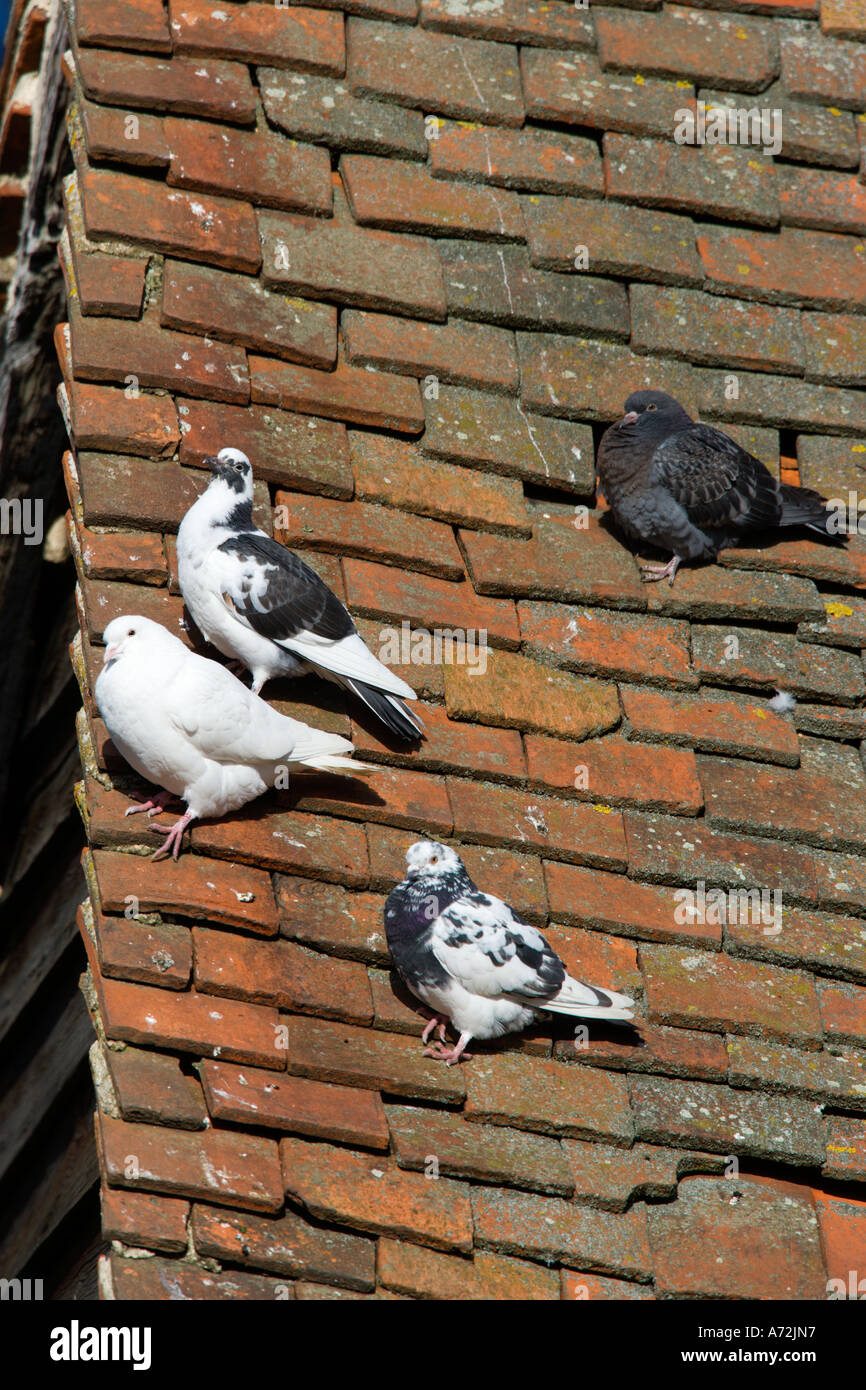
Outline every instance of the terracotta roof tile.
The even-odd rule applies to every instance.
[[[391,1095],[460,1103],[465,1095],[465,1084],[461,1075],[430,1068],[423,1058],[415,1038],[401,1037],[392,1032],[373,1031],[314,1019],[293,1018],[289,1024],[287,1061],[290,1072],[319,1080],[374,1090],[384,1089]]]
[[[191,1205],[185,1200],[103,1187],[100,1194],[103,1232],[108,1239],[121,1241],[128,1245],[146,1248],[170,1254],[183,1254],[187,1246],[187,1221]]]
[[[554,1272],[531,1262],[478,1251],[470,1262],[447,1254],[383,1237],[379,1242],[378,1276],[385,1287],[412,1297],[446,1300],[545,1300],[558,1298],[557,1278]]]
[[[644,1022],[640,1029],[640,1046],[636,1047],[632,1041],[622,1042],[613,1037],[603,1038],[591,1035],[585,1048],[575,1049],[572,1043],[563,1041],[555,1044],[554,1055],[562,1060],[578,1062],[591,1068],[599,1067],[642,1074],[677,1076],[724,1081],[727,1076],[727,1058],[722,1038],[716,1035]]]
[[[513,1254],[518,1250],[546,1263],[553,1261],[603,1274],[649,1280],[652,1268],[652,1259],[646,1231],[646,1208],[640,1203],[624,1214],[613,1214],[547,1197],[475,1188],[472,1200],[477,1239],[482,1248]]]
[[[105,976],[182,991],[190,982],[192,966],[191,940],[188,929],[175,924],[160,923],[149,925],[121,917],[104,916],[95,909],[93,927],[100,965]]]
[[[294,137],[344,150],[425,157],[427,148],[423,114],[419,112],[408,112],[383,101],[354,96],[345,82],[326,77],[266,67],[258,69],[257,76],[263,103],[268,120]],[[391,0],[411,6],[413,18],[416,0]]]
[[[273,1278],[239,1272],[211,1273],[201,1266],[159,1259],[144,1260],[124,1257],[113,1252],[108,1257],[106,1281],[112,1299],[135,1300],[179,1299],[221,1301],[228,1299],[239,1299],[272,1302],[293,1297],[292,1286]]]
[[[424,414],[419,387],[414,380],[384,372],[371,372],[351,365],[341,358],[333,369],[324,371],[271,358],[251,356],[249,360],[252,398],[255,403],[279,406],[290,410],[358,424],[389,429],[413,435],[423,430]]]
[[[473,1124],[459,1115],[407,1106],[389,1106],[386,1113],[398,1164],[405,1169],[429,1172],[433,1156],[437,1173],[489,1183],[498,1183],[571,1197],[574,1186],[566,1159],[558,1142],[554,1139],[504,1127]]]
[[[381,916],[383,898],[367,893],[350,894],[342,885],[321,882],[305,878],[279,875],[274,879],[282,935],[339,956],[384,964],[388,958]]]
[[[721,944],[722,928],[719,922],[690,921],[685,915],[672,911],[673,904],[671,889],[625,880],[618,874],[598,871],[582,866],[549,862],[545,866],[545,876],[551,913],[555,920],[658,942],[679,942],[717,949]]]
[[[698,815],[704,806],[694,756],[690,751],[635,744],[616,735],[584,741],[576,753],[574,745],[562,740],[527,735],[525,742],[530,780],[572,792],[582,801],[616,807],[631,806],[647,809],[671,811],[681,815]]]
[[[473,7],[456,7],[447,0],[421,0],[420,18],[422,25],[431,29],[455,32],[473,37],[524,44],[578,48],[593,46],[593,30],[590,18],[567,5],[550,4],[548,0],[501,0],[494,13],[481,7],[476,14]]]
[[[81,176],[81,192],[84,220],[88,236],[98,241],[137,236],[145,244],[159,251],[232,269],[256,272],[261,262],[261,254],[252,207],[246,202],[207,195],[197,195],[161,186],[155,189],[152,182],[120,172],[97,171],[92,168]]]
[[[862,111],[866,97],[866,81],[862,66],[862,55],[856,44],[852,46],[836,43],[832,39],[803,34],[799,32],[781,40],[782,77],[793,95],[830,105]]]
[[[125,1045],[120,1051],[115,1047],[105,1047],[103,1056],[121,1117],[125,1120],[164,1125],[190,1130],[201,1130],[207,1125],[207,1113],[201,1087],[196,1079],[182,1072],[178,1058],[166,1054]]]
[[[282,1202],[277,1145],[273,1141],[245,1135],[210,1130],[194,1133],[143,1124],[130,1124],[102,1115],[98,1120],[97,1137],[109,1185],[201,1198],[225,1205],[237,1205],[253,1211],[278,1211]]]
[[[641,960],[646,984],[649,1016],[659,1022],[775,1037],[797,1042],[802,1046],[815,1046],[821,1031],[814,981],[807,974],[731,958],[714,952],[690,952],[680,947],[653,944],[641,947]],[[769,922],[770,906],[763,904]]]
[[[215,1120],[241,1124],[252,1122],[265,1128],[386,1151],[389,1145],[388,1128],[382,1103],[376,1092],[325,1083],[296,1076],[275,1076],[274,1072],[227,1065],[217,1061],[203,1061],[199,1067],[210,1113]]]
[[[352,430],[349,441],[357,497],[482,530],[529,535],[531,530],[522,488],[517,480],[487,475],[480,471],[431,460],[423,456],[414,444],[387,436]],[[386,585],[395,578],[378,570],[377,581]],[[402,333],[406,333],[406,321],[402,322]],[[491,613],[497,605],[489,605]]]
[[[447,124],[440,128],[430,146],[431,172],[435,178],[448,178],[469,182],[483,182],[514,189],[591,196],[601,196],[604,185],[603,171],[596,143],[590,139],[529,128],[518,131],[461,122]]]
[[[510,126],[521,126],[524,114],[517,49],[510,45],[457,37],[422,29],[377,23],[358,18],[348,18],[348,73],[351,90],[361,96],[385,97],[402,105],[437,111],[443,115]]]
[[[263,872],[246,867],[194,858],[180,859],[165,866],[162,874],[147,860],[134,861],[127,855],[97,851],[93,857],[101,904],[106,911],[120,911],[131,904],[135,913],[168,911],[195,919],[201,917],[265,936],[277,934],[277,919],[270,877]]]
[[[837,984],[821,981],[818,987],[822,1023],[828,1039],[862,1046],[866,1036],[866,1000],[862,989],[849,984]]]
[[[841,1052],[812,1052],[740,1036],[727,1038],[726,1043],[730,1066],[730,1080],[733,1085],[800,1096],[823,1103],[831,1096],[834,1102],[848,1109],[866,1110],[866,1056],[854,1049]]]
[[[471,1253],[473,1240],[473,1226],[469,1195],[471,1188],[444,1177],[432,1184],[425,1177],[400,1170],[391,1158],[372,1157],[347,1150],[330,1150],[328,1168],[323,1168],[318,1146],[296,1139],[283,1139],[279,1145],[286,1191],[318,1219],[334,1218],[341,1223],[364,1232],[389,1235],[441,1250]]]
[[[340,169],[351,211],[359,224],[399,231],[423,232],[433,236],[461,234],[495,240],[519,241],[524,239],[524,224],[519,198],[512,191],[459,185],[449,180],[434,178],[416,162],[386,161],[376,155],[348,154],[341,160]]]
[[[227,3],[215,12],[208,0],[170,0],[170,27],[175,51],[208,57],[231,58],[247,63],[259,61],[308,71],[342,74],[345,67],[345,46],[342,18],[338,15],[307,7],[292,7],[285,13],[279,12],[282,7],[261,3]]]
[[[700,1082],[637,1077],[630,1082],[637,1136],[648,1141],[684,1147],[698,1147],[725,1154],[733,1152],[760,1158],[783,1158],[790,1164],[812,1166],[821,1162],[824,1152],[824,1133],[818,1109],[814,1104],[797,1098],[756,1095],[742,1091],[736,1093]]]
[[[696,82],[714,82],[731,90],[746,92],[761,92],[778,73],[778,55],[773,29],[766,21],[736,17],[716,16],[712,26],[706,24],[702,15],[688,8],[673,5],[662,14],[645,16],[625,11],[600,9],[596,16],[599,55],[603,67],[622,72],[634,71],[690,78]]]
[[[568,600],[604,607],[642,609],[647,603],[634,559],[617,544],[609,529],[598,524],[599,516],[576,506],[572,518],[534,516],[532,541],[497,539],[494,543],[486,536],[464,532],[461,536],[475,588],[480,594],[503,594],[532,598]],[[607,661],[616,661],[612,652]],[[627,654],[619,660],[629,661]]]
[[[425,389],[431,384],[428,379],[459,385],[475,385],[492,390],[505,392],[516,391],[518,384],[517,358],[513,335],[500,329],[471,324],[407,324],[405,320],[348,310],[343,313],[341,327],[349,360],[354,364],[424,378]]]
[[[93,100],[112,105],[206,116],[247,125],[253,122],[255,115],[254,91],[247,69],[240,63],[213,61],[205,65],[186,57],[163,58],[85,49],[79,56],[76,70],[86,95]]]
[[[866,1222],[866,1203],[860,1201],[814,1191],[814,1204],[818,1216],[822,1245],[825,1256],[827,1271],[831,1278],[842,1279],[842,1294],[851,1294],[850,1270],[857,1268],[857,1251],[862,1248],[863,1233]]]
[[[328,216],[332,206],[332,186],[327,152],[312,146],[299,144],[271,131],[249,131],[168,117],[164,124],[165,140],[171,156],[167,180],[169,184],[235,197],[245,197],[257,205]]]
[[[612,131],[626,131],[641,135],[670,135],[677,110],[695,110],[694,89],[690,81],[645,77],[643,73],[623,74],[602,70],[595,52],[564,52],[528,48],[520,53],[528,117]]]
[[[80,44],[162,52],[171,52],[171,40],[164,8],[158,0],[115,0],[110,5],[101,0],[81,0],[77,13],[77,36]]]
[[[524,246],[444,239],[437,243],[443,271],[449,312],[467,320],[488,321],[515,328],[543,328],[567,332],[576,329],[593,332],[604,338],[627,339],[629,335],[628,305],[624,289],[618,282],[587,275],[558,274],[534,267]]]
[[[76,254],[76,245],[72,242],[72,261],[77,301],[83,314],[138,318],[141,307],[146,267],[144,260],[126,260],[118,256]]]
[[[672,1150],[645,1144],[636,1144],[630,1151],[595,1143],[591,1144],[570,1140],[563,1140],[562,1150],[573,1175],[575,1200],[586,1205],[609,1211],[625,1211],[632,1201],[641,1198],[669,1199],[675,1196],[681,1155]]]
[[[866,273],[854,239],[830,232],[815,234],[796,228],[785,228],[774,234],[763,232],[736,232],[710,227],[698,233],[697,246],[704,265],[709,289],[716,293],[759,299],[771,304],[790,304],[841,310],[862,305],[866,296]]]
[[[166,397],[137,393],[134,386],[131,394],[113,388],[75,383],[69,393],[62,387],[59,393],[67,402],[70,433],[77,450],[104,450],[114,453],[125,453],[147,457],[171,455],[176,448],[179,437],[176,411],[172,401]]]
[[[605,1277],[599,1275],[562,1269],[560,1273],[561,1281],[561,1298],[568,1300],[597,1300],[634,1301],[653,1300],[655,1296],[650,1285]]]
[[[519,732],[512,730],[487,728],[450,719],[441,707],[429,705],[424,707],[425,740],[417,754],[395,749],[386,735],[353,722],[352,740],[356,748],[364,757],[436,771],[454,771],[475,776],[493,776],[503,781],[522,781],[526,775],[524,753]]]
[[[250,381],[245,352],[240,348],[172,332],[161,326],[155,314],[146,314],[140,322],[117,319],[107,323],[70,312],[70,327],[73,370],[80,381],[129,382],[135,390],[138,385],[170,391],[181,387],[188,395],[243,405],[249,401]]]
[[[369,1291],[375,1288],[375,1243],[348,1233],[315,1229],[294,1213],[286,1213],[276,1218],[237,1213],[196,1203],[192,1212],[192,1228],[196,1249],[203,1255],[234,1264],[247,1265],[273,1273],[318,1280],[344,1288]]]
[[[479,1063],[467,1077],[466,1118],[561,1136],[604,1139],[628,1148],[633,1136],[632,1120],[625,1081],[619,1076],[570,1068],[555,1062],[506,1055],[489,1058],[476,1058]]]
[[[754,159],[751,149],[731,145],[720,152],[707,146],[679,145],[614,133],[604,135],[605,180],[608,197],[644,205],[764,226],[776,226],[779,220],[780,206],[785,207],[784,195],[777,185],[775,170],[769,161]]]
[[[444,320],[446,311],[445,290],[436,249],[423,239],[408,241],[396,234],[357,226],[335,196],[335,219],[327,224],[291,215],[261,214],[259,218],[262,246],[264,283],[341,304]]]
[[[826,1297],[825,1276],[816,1215],[807,1189],[754,1178],[739,1178],[734,1186],[737,1202],[731,1202],[731,1181],[694,1177],[682,1183],[677,1203],[649,1208],[649,1226],[659,1290],[672,1295],[687,1289],[704,1298],[731,1297],[806,1299]],[[751,1258],[755,1230],[762,1230],[763,1253],[760,1261]],[[706,1260],[707,1247],[715,1252],[713,1260]]]

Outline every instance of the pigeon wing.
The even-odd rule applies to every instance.
[[[298,556],[264,533],[244,532],[226,539],[217,549],[226,562],[222,567],[224,580],[223,597],[234,609],[238,617],[261,636],[280,643],[306,632],[331,642],[355,632],[355,627],[345,607],[312,568]]]
[[[445,970],[470,993],[493,999],[505,996],[531,1006],[557,994],[566,978],[565,968],[559,958],[537,930],[517,917],[505,902],[489,895],[477,892],[458,899],[446,908],[433,923],[431,949]]]
[[[778,524],[781,508],[777,483],[764,465],[722,432],[704,424],[695,424],[670,436],[655,449],[650,468],[650,482],[666,489],[683,507],[692,523],[703,530],[742,529],[760,529]]]
[[[241,622],[253,630],[311,663],[338,675],[369,684],[404,698],[415,699],[413,690],[369,651],[343,604],[304,560],[262,532],[244,532],[226,539],[214,553],[218,567],[216,578],[223,601]]]
[[[166,717],[170,725],[185,736],[205,757],[222,764],[250,764],[308,757],[324,752],[338,752],[352,747],[346,740],[317,730],[281,714],[249,690],[244,684],[218,663],[190,652],[163,696]]]

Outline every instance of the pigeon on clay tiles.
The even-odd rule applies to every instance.
[[[168,838],[152,858],[177,857],[185,828],[195,819],[220,817],[239,808],[273,786],[280,773],[302,766],[318,770],[356,773],[373,770],[367,765],[351,761],[352,744],[342,737],[318,730],[278,713],[218,663],[189,651],[179,639],[159,624],[138,614],[116,617],[104,630],[104,663],[95,685],[95,699],[115,746],[138,773],[166,790],[125,812],[157,815],[172,798],[185,802],[185,814],[170,827],[153,826]]]
[[[417,698],[411,687],[370,653],[343,604],[315,572],[297,556],[254,525],[252,518],[253,477],[249,459],[238,449],[226,448],[204,461],[215,475],[204,493],[185,514],[178,532],[177,549],[180,588],[188,609],[200,631],[224,656],[237,659],[253,673],[252,691],[257,694],[266,680],[276,676],[295,676],[312,670],[352,691],[401,739],[416,740],[422,735],[423,723],[403,702]]]
[[[827,538],[844,542],[845,538],[830,531],[831,512],[825,499],[813,490],[777,482],[765,466],[718,429],[693,421],[675,399],[661,391],[643,390],[628,396],[623,418],[604,433],[598,452],[598,469],[601,486],[615,522],[631,538],[674,553],[667,565],[641,565],[646,582],[668,578],[671,585],[682,560],[713,559],[721,549],[738,545],[753,533],[800,525]]]
[[[394,966],[411,991],[435,1012],[421,1036],[425,1045],[436,1027],[440,1038],[423,1053],[453,1064],[458,1062],[471,1038],[489,1039],[523,1029],[546,1012],[629,1023],[633,1017],[634,1002],[625,995],[583,984],[569,976],[565,966],[538,930],[520,919],[504,901],[480,891],[471,880],[457,852],[438,842],[420,841],[408,848],[406,877],[390,894],[384,906],[386,937]],[[445,1046],[445,1020],[450,1020],[460,1037],[452,1049]]]

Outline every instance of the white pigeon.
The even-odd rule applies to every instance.
[[[519,918],[505,902],[478,890],[456,851],[438,842],[421,841],[408,848],[406,877],[389,895],[384,908],[386,936],[393,963],[407,986],[435,1012],[421,1036],[425,1045],[437,1025],[440,1039],[423,1053],[453,1064],[459,1061],[472,1037],[487,1039],[523,1029],[547,1012],[631,1023],[635,1003],[627,996],[580,983],[569,975],[563,963],[539,931]],[[444,1043],[446,1018],[460,1033],[456,1046],[449,1050]]]
[[[279,775],[299,766],[354,773],[373,770],[367,765],[351,761],[352,744],[341,736],[319,731],[277,712],[220,664],[189,651],[180,639],[156,622],[137,614],[118,617],[106,626],[104,663],[95,685],[95,699],[114,744],[134,769],[166,790],[125,813],[156,815],[173,797],[186,803],[185,813],[171,828],[153,827],[168,837],[153,859],[171,853],[176,860],[185,828],[195,819],[219,817],[246,804],[274,785]]]
[[[177,541],[179,583],[185,603],[201,633],[225,656],[239,660],[253,673],[252,690],[257,694],[266,680],[276,676],[293,676],[312,670],[354,692],[394,733],[407,740],[416,740],[424,732],[421,722],[402,701],[417,699],[414,690],[370,652],[341,601],[303,560],[252,523],[253,475],[248,457],[238,449],[224,447],[216,456],[203,459],[215,474],[204,494],[189,508],[180,525]]]

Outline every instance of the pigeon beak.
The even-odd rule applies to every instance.
[[[103,664],[106,665],[117,655],[118,649],[116,644],[112,644],[107,647],[104,654]]]
[[[215,456],[209,456],[202,459],[203,464],[209,468],[212,472],[216,473],[218,465],[218,458]]]
[[[634,411],[628,411],[619,422],[619,428],[633,424],[638,418],[638,412]]]

